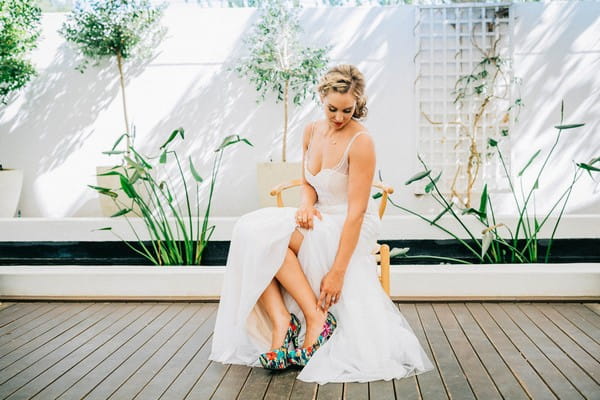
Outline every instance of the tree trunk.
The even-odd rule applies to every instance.
[[[289,83],[289,79],[285,81],[284,94],[284,125],[283,136],[282,145],[283,143],[282,150],[282,161],[286,163],[286,143],[287,139],[288,121],[288,99]]]
[[[120,78],[120,83],[122,95],[123,107],[125,125],[126,129],[125,131],[127,135],[126,138],[126,154],[129,156],[130,151],[129,150],[130,145],[129,124],[128,120],[127,111],[125,91],[125,83],[122,65],[122,57],[119,51],[116,55],[117,57],[117,61]]]

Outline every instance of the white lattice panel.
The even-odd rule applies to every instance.
[[[511,126],[510,106],[514,101],[511,96],[512,76],[510,64],[511,49],[510,6],[505,4],[465,4],[461,5],[418,6],[415,30],[417,49],[415,59],[417,76],[415,82],[417,108],[418,152],[431,169],[433,177],[443,170],[438,186],[445,194],[450,193],[456,174],[455,189],[465,199],[468,178],[467,170],[472,144],[476,146],[480,158],[478,174],[472,189],[473,195],[480,193],[484,182],[488,182],[488,190],[500,190],[506,187],[503,169],[497,157],[491,157],[492,151],[488,146],[488,139],[493,138],[500,141],[505,161],[510,162],[508,142]],[[460,89],[468,78],[463,78],[462,83],[457,85],[458,79],[470,75],[480,79],[470,78],[466,90],[467,95],[460,98]],[[495,56],[506,62],[501,65],[500,73],[492,61]],[[424,180],[414,187],[417,193],[424,193]],[[487,58],[490,64],[484,64],[487,76],[478,65]],[[475,157],[472,161],[472,177],[474,175],[477,162]],[[492,93],[496,95],[486,100]],[[471,201],[478,202],[473,196]]]

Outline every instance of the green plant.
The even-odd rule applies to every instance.
[[[236,135],[227,136],[216,150],[211,176],[209,196],[202,224],[200,227],[200,209],[199,186],[203,181],[189,156],[189,170],[194,180],[196,200],[195,210],[197,215],[195,228],[192,213],[192,202],[180,159],[176,151],[169,148],[177,136],[184,140],[184,129],[180,128],[173,131],[160,149],[160,155],[153,157],[145,157],[132,146],[130,149],[132,157],[125,155],[121,164],[100,175],[115,175],[119,177],[121,186],[119,190],[87,185],[101,195],[110,196],[120,210],[111,217],[124,216],[138,241],[139,249],[124,240],[130,248],[156,265],[196,265],[200,263],[203,252],[216,226],[208,224],[213,193],[224,150],[235,143],[242,142],[252,146],[248,140]],[[142,217],[151,239],[151,247],[144,244],[128,216]],[[157,167],[163,165],[166,170],[168,160],[173,161],[179,173],[177,182],[171,180],[165,171],[166,180],[158,177]],[[177,194],[181,187],[185,196],[185,210],[182,210]],[[106,154],[119,154],[124,152],[110,150]],[[127,200],[121,201],[118,192],[122,192]],[[112,230],[111,226],[100,230]],[[169,222],[174,219],[174,226]],[[151,160],[159,160],[153,164]]]
[[[245,41],[250,50],[249,55],[241,59],[235,69],[241,77],[246,77],[255,85],[259,95],[259,101],[264,99],[267,93],[271,91],[277,94],[276,102],[284,101],[284,124],[282,146],[282,161],[286,162],[286,149],[288,125],[288,109],[289,97],[293,96],[292,100],[294,104],[299,105],[304,101],[310,90],[314,99],[316,93],[310,89],[318,82],[319,76],[323,73],[328,62],[326,55],[328,48],[314,48],[302,46],[299,36],[301,29],[298,16],[298,8],[290,7],[285,0],[274,0],[265,3],[260,21],[256,25],[254,31]]]
[[[454,147],[454,151],[463,144],[467,149],[467,159],[461,161],[457,167],[449,192],[453,196],[457,198],[466,208],[471,207],[473,190],[479,175],[479,170],[482,163],[482,151],[478,146],[482,133],[493,127],[495,121],[498,125],[502,136],[507,136],[509,132],[510,113],[514,110],[515,114],[514,120],[518,121],[518,115],[523,105],[521,98],[517,98],[507,107],[503,108],[503,104],[509,103],[511,83],[517,88],[521,81],[517,78],[510,79],[509,60],[501,56],[500,44],[505,39],[505,35],[501,33],[500,24],[506,24],[505,20],[508,15],[508,7],[498,9],[496,16],[503,17],[499,20],[494,19],[485,25],[487,31],[484,39],[480,39],[480,34],[475,32],[475,25],[469,33],[468,39],[481,58],[473,67],[470,72],[459,76],[455,83],[452,95],[458,116],[455,120],[447,122],[435,121],[421,109],[422,114],[428,122],[434,125],[453,125],[458,127],[459,133],[458,140]],[[461,174],[465,176],[465,183],[463,188],[457,188],[457,180]],[[464,50],[458,50],[455,55],[456,60],[462,61]],[[478,44],[478,40],[489,41],[489,45],[485,47]],[[457,24],[449,24],[456,29],[465,29],[457,28]],[[468,61],[470,52],[466,52]],[[465,40],[461,35],[459,41]]]
[[[84,58],[76,69],[83,73],[91,60],[95,61],[94,65],[98,65],[103,59],[115,57],[118,69],[123,104],[126,138],[126,149],[130,148],[130,134],[125,92],[125,80],[123,68],[124,60],[148,57],[156,46],[163,38],[166,30],[157,24],[161,17],[166,4],[153,6],[151,0],[91,0],[77,2],[59,31],[68,42],[72,42]]]
[[[442,207],[442,211],[434,218],[430,219],[416,212],[397,204],[390,199],[391,204],[404,211],[416,216],[448,234],[458,241],[482,263],[532,263],[539,262],[538,245],[538,234],[553,212],[560,206],[560,210],[547,245],[543,261],[548,262],[554,237],[569,198],[575,184],[585,171],[593,178],[591,173],[600,171],[596,163],[600,164],[600,157],[595,157],[586,163],[582,162],[576,163],[572,178],[568,186],[563,189],[547,214],[542,218],[537,217],[535,203],[535,192],[539,187],[539,181],[560,139],[562,132],[580,127],[585,124],[563,124],[564,105],[561,103],[561,113],[560,124],[554,127],[559,131],[554,142],[538,171],[533,184],[526,194],[523,188],[522,177],[524,173],[541,153],[541,149],[536,151],[517,174],[520,184],[520,200],[514,183],[510,175],[497,140],[490,139],[489,144],[497,153],[504,170],[518,213],[518,222],[513,232],[505,223],[496,220],[491,197],[487,191],[487,184],[484,185],[478,208],[469,207],[461,209],[454,203],[443,196],[437,185],[441,172],[433,179],[430,170],[422,159],[418,157],[425,170],[415,175],[405,182],[406,185],[426,178],[430,181],[425,188],[425,193],[431,193],[433,199]],[[451,215],[471,239],[470,243],[462,239],[455,233],[441,225],[438,221],[446,214]],[[462,215],[467,214],[473,215],[483,226],[480,240],[468,229],[457,212]],[[433,258],[430,256],[406,256],[406,249],[394,251],[399,256]],[[434,257],[449,261],[466,263],[465,261],[446,257]],[[507,239],[498,232],[498,228],[504,228],[508,233]],[[533,202],[533,211],[530,210]]]
[[[28,58],[29,53],[37,46],[37,40],[40,34],[41,9],[35,0],[0,0],[0,103],[6,105],[10,94],[24,87],[37,72]]]

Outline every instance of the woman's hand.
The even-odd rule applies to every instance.
[[[344,272],[332,268],[322,279],[320,287],[320,296],[317,303],[317,307],[320,307],[325,313],[333,305],[337,303],[340,297],[344,279]]]
[[[301,205],[296,212],[296,224],[302,228],[311,229],[313,228],[313,219],[315,215],[322,221],[322,216],[318,209],[313,206],[305,206]]]

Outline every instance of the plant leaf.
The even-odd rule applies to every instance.
[[[121,175],[120,180],[121,186],[124,192],[128,197],[133,199],[133,198],[137,197],[137,194],[133,186],[126,177],[122,176]]]
[[[497,141],[494,139],[490,138],[488,141],[489,146],[494,147],[496,147],[498,145],[498,141]]]
[[[583,126],[586,124],[584,123],[579,123],[575,124],[570,124],[560,125],[556,125],[555,128],[561,130],[571,129]]]
[[[427,170],[418,173],[405,182],[405,185],[409,185],[411,183],[422,179],[428,176],[431,172],[431,170]]]
[[[378,192],[372,195],[373,200],[374,199],[377,199],[383,196],[381,192]]]
[[[481,257],[483,258],[488,250],[493,238],[493,234],[492,231],[488,231],[483,235],[482,240],[482,248]]]
[[[473,208],[467,208],[462,210],[462,215],[467,214],[474,214],[481,218],[482,219],[486,217],[486,213],[482,213],[478,210]]]
[[[94,229],[91,231],[103,231],[112,230],[112,227],[102,227],[104,228]]]
[[[488,197],[487,190],[487,182],[484,186],[481,196],[480,201],[479,211],[482,215],[486,216],[487,204]]]
[[[167,159],[167,152],[165,151],[164,150],[161,154],[159,159],[159,163],[164,164],[166,163]]]
[[[131,207],[126,209],[122,209],[117,212],[109,217],[114,217],[118,217],[126,214],[132,211]]]
[[[428,193],[432,191],[434,189],[435,185],[441,176],[442,172],[441,170],[440,172],[437,177],[436,177],[425,186],[425,192]]]
[[[202,183],[203,181],[202,177],[199,174],[193,164],[191,156],[190,155],[189,160],[190,170],[194,178],[197,182]]]
[[[581,168],[590,171],[600,171],[600,168],[596,167],[593,166],[585,163],[577,163],[576,165]]]
[[[184,131],[182,127],[179,127],[172,132],[166,142],[162,145],[160,147],[161,150],[165,149],[168,144],[172,141],[174,140],[177,135],[180,135],[183,140],[184,136]]]
[[[542,149],[538,149],[534,155],[533,155],[522,169],[518,174],[519,178],[520,177],[538,155],[540,154],[541,150]]]
[[[397,248],[395,247],[390,250],[390,258],[402,256],[405,256],[408,252],[411,249],[409,248]]]

